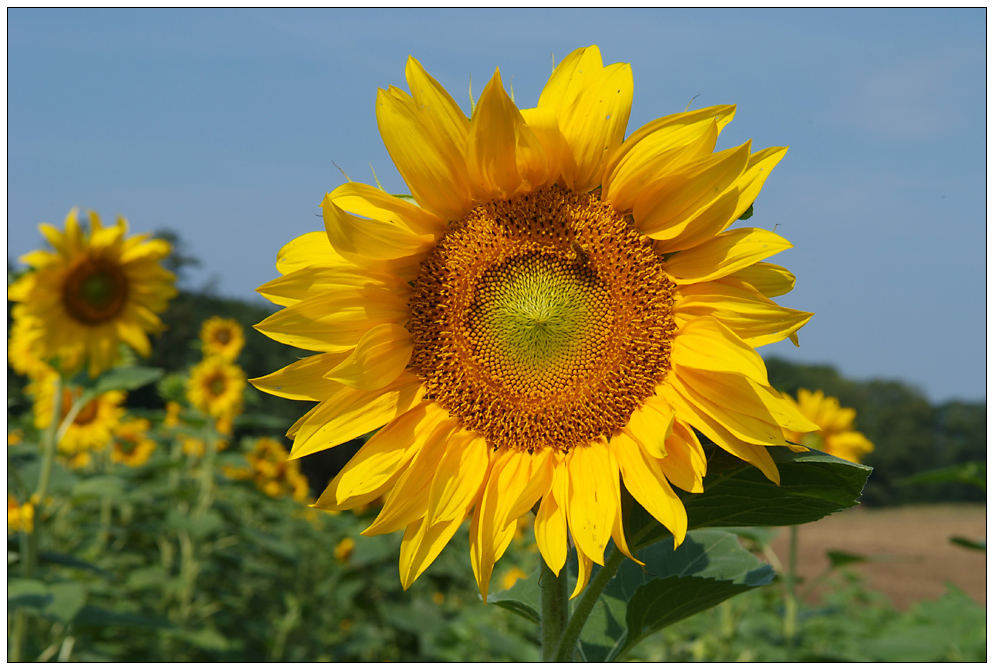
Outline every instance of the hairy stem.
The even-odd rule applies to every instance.
[[[564,662],[572,660],[573,655],[578,638],[587,619],[602,592],[619,568],[623,557],[620,551],[614,547],[603,565],[585,589],[569,619],[558,646],[554,660],[558,662]]]

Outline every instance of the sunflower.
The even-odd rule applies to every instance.
[[[855,409],[841,407],[838,399],[826,395],[820,390],[814,392],[801,388],[798,392],[796,405],[799,411],[818,426],[817,431],[805,433],[795,432],[787,435],[793,441],[855,463],[860,463],[863,457],[874,449],[874,445],[863,433],[853,430],[856,413]]]
[[[234,361],[237,357],[244,345],[244,334],[241,325],[236,321],[215,316],[210,318],[203,323],[201,330],[202,349],[205,357],[217,356],[229,361]]]
[[[22,531],[26,533],[32,533],[34,529],[34,507],[33,503],[29,501],[21,504],[13,494],[8,493],[8,534]]]
[[[150,428],[150,422],[146,419],[131,419],[120,424],[114,431],[114,441],[110,460],[131,467],[138,467],[145,464],[149,459],[156,446],[156,442],[147,435]]]
[[[91,378],[114,364],[118,342],[125,342],[144,357],[151,352],[147,334],[160,331],[164,326],[158,316],[175,294],[174,276],[159,264],[170,252],[170,245],[165,241],[142,235],[127,237],[127,221],[119,216],[113,227],[104,227],[97,212],[88,212],[90,231],[83,231],[74,208],[68,213],[64,232],[45,222],[38,227],[54,251],[36,250],[19,259],[34,269],[9,286],[8,299],[19,303],[14,309],[14,319],[24,321],[31,336],[37,339],[38,356],[47,362],[57,358],[65,371],[76,369],[86,358]]]
[[[517,109],[495,72],[469,118],[413,57],[405,72],[411,95],[394,87],[379,92],[375,111],[384,142],[414,201],[351,181],[328,193],[322,203],[325,230],[304,235],[286,245],[276,257],[280,277],[260,287],[260,293],[284,308],[255,327],[281,343],[318,352],[252,383],[275,396],[319,402],[289,429],[294,459],[338,445],[379,428],[327,487],[315,506],[335,510],[355,508],[383,495],[384,505],[365,535],[405,530],[400,550],[400,578],[405,589],[427,568],[466,518],[470,519],[470,561],[484,598],[494,565],[512,540],[518,518],[537,506],[533,529],[542,558],[559,575],[572,537],[580,565],[575,595],[583,589],[610,539],[628,556],[620,504],[621,485],[682,543],[687,530],[687,514],[673,487],[701,493],[706,457],[695,429],[777,482],[779,474],[766,446],[785,444],[784,430],[811,431],[815,426],[771,388],[755,347],[793,336],[812,314],[780,307],[769,298],[793,289],[793,274],[763,260],[791,246],[781,236],[759,228],[728,228],[747,211],[786,149],[740,146],[714,152],[718,132],[733,118],[734,106],[718,106],[659,118],[624,138],[634,86],[628,64],[603,66],[597,46],[575,50],[554,70],[534,109]]]
[[[193,407],[216,419],[240,412],[244,389],[246,384],[244,372],[237,366],[219,357],[209,357],[197,364],[191,371],[187,389],[187,398]]]
[[[252,476],[258,489],[273,498],[288,495],[299,502],[305,501],[310,495],[308,482],[303,474],[297,461],[288,461],[288,452],[280,441],[264,437],[257,440],[248,458],[253,472]]]
[[[39,336],[39,330],[33,327],[30,318],[24,317],[12,321],[8,342],[8,363],[15,372],[33,379],[48,375],[53,372],[53,368],[39,357],[37,344]]]
[[[99,395],[88,402],[82,407],[66,430],[57,447],[60,453],[74,459],[74,466],[83,466],[89,462],[88,452],[101,450],[108,445],[125,412],[122,405],[126,397],[126,392],[112,390]],[[57,375],[54,371],[31,382],[26,389],[34,396],[34,422],[37,429],[42,430],[49,426],[53,415],[55,395],[54,390]],[[61,388],[61,419],[65,419],[73,405],[84,392],[81,388],[66,385]]]

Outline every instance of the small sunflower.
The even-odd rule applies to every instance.
[[[28,533],[32,533],[34,529],[34,505],[29,501],[21,504],[13,494],[8,493],[8,534],[22,531]]]
[[[192,369],[188,382],[187,397],[192,406],[210,416],[219,418],[240,412],[244,389],[246,385],[244,372],[237,366],[223,359],[216,357],[210,357],[203,360]]]
[[[120,424],[114,431],[113,446],[111,453],[111,460],[132,467],[139,467],[147,462],[156,447],[156,442],[147,435],[150,428],[150,422],[146,419],[131,419]]]
[[[770,386],[756,347],[793,336],[812,314],[781,307],[769,298],[792,290],[794,275],[763,260],[792,246],[780,235],[756,227],[730,228],[749,208],[786,148],[752,150],[751,143],[715,152],[718,133],[734,117],[734,106],[719,106],[662,117],[625,136],[634,85],[628,64],[603,65],[597,46],[575,50],[554,70],[534,109],[518,109],[495,72],[469,117],[413,57],[406,64],[410,94],[393,87],[379,92],[375,112],[384,142],[414,201],[363,184],[346,182],[322,200],[325,230],[304,235],[286,245],[276,257],[280,277],[260,287],[260,293],[284,308],[255,327],[280,343],[320,352],[253,382],[259,389],[282,397],[319,402],[290,428],[293,458],[312,454],[378,429],[315,502],[321,509],[353,509],[382,496],[385,503],[366,535],[406,530],[400,548],[401,584],[406,588],[428,567],[466,518],[470,519],[470,561],[484,597],[494,566],[514,536],[517,520],[538,505],[533,528],[541,556],[557,575],[565,564],[571,537],[580,561],[575,595],[583,589],[611,539],[630,557],[622,528],[621,485],[682,543],[687,530],[687,514],[673,487],[700,493],[707,462],[695,429],[777,482],[780,476],[766,446],[786,444],[784,431],[816,428]]]
[[[126,343],[143,356],[149,356],[150,344],[147,334],[160,331],[164,327],[158,316],[175,294],[174,276],[159,264],[171,252],[168,242],[143,235],[127,237],[127,221],[120,216],[113,227],[104,227],[96,212],[88,212],[90,228],[87,233],[81,226],[74,208],[67,217],[64,232],[45,222],[38,227],[54,250],[36,250],[20,258],[33,269],[8,287],[8,299],[18,303],[13,310],[15,320],[21,320],[38,347],[38,356],[46,362],[58,358],[64,371],[78,368],[86,359],[90,377],[114,365],[118,342]]]
[[[260,438],[255,444],[252,451],[248,456],[257,488],[273,498],[288,495],[298,502],[303,502],[309,498],[310,494],[308,481],[301,471],[299,462],[287,460],[289,455],[282,443],[271,438]]]
[[[217,356],[229,361],[234,361],[243,347],[245,342],[243,330],[240,324],[236,321],[215,316],[204,322],[201,329],[201,337],[203,353],[205,357]]]
[[[790,440],[854,463],[860,463],[865,455],[873,451],[874,445],[864,434],[853,429],[856,413],[855,409],[841,407],[839,399],[827,396],[820,390],[813,392],[803,388],[798,390],[796,405],[800,413],[819,426],[816,431],[805,433],[795,432],[788,435]]]
[[[102,450],[109,444],[125,413],[122,405],[127,396],[125,392],[113,390],[97,396],[82,407],[66,430],[57,447],[63,455],[76,458],[75,465],[81,467],[89,462],[88,452]],[[50,425],[54,409],[56,372],[31,381],[26,390],[34,396],[34,422],[37,429],[42,430]],[[79,387],[63,386],[61,392],[61,419],[65,418],[73,405],[83,392]]]

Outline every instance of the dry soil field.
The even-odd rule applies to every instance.
[[[986,604],[986,553],[960,547],[949,542],[950,536],[962,536],[975,540],[986,540],[986,509],[984,505],[926,505],[894,508],[848,510],[800,527],[798,559],[798,574],[809,580],[823,571],[828,565],[826,550],[839,550],[874,557],[873,562],[850,566],[865,575],[870,587],[887,595],[896,607],[905,609],[912,603],[941,596],[946,582],[952,582],[981,604]],[[772,545],[776,553],[785,563],[788,553],[788,531],[784,528]]]

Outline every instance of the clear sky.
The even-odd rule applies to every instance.
[[[374,113],[376,87],[402,86],[405,58],[413,54],[468,108],[470,78],[477,95],[497,66],[521,106],[533,106],[556,58],[578,47],[598,43],[606,62],[630,62],[635,75],[635,97],[629,129],[691,105],[738,104],[737,116],[721,137],[719,149],[753,138],[755,147],[786,145],[792,147],[766,184],[750,224],[776,230],[796,246],[774,259],[796,272],[797,288],[781,304],[817,313],[800,334],[800,349],[784,342],[760,350],[801,362],[831,363],[853,379],[896,378],[915,384],[934,400],[985,398],[986,9],[672,10],[156,10],[8,9],[8,259],[40,246],[37,222],[61,223],[72,205],[127,217],[134,231],[175,228],[204,263],[193,284],[214,280],[222,295],[256,299],[253,288],[275,276],[274,259],[278,248],[298,234],[321,228],[319,204],[324,194],[344,180],[335,163],[355,181],[373,182],[370,164],[388,191],[405,190],[378,136]]]

